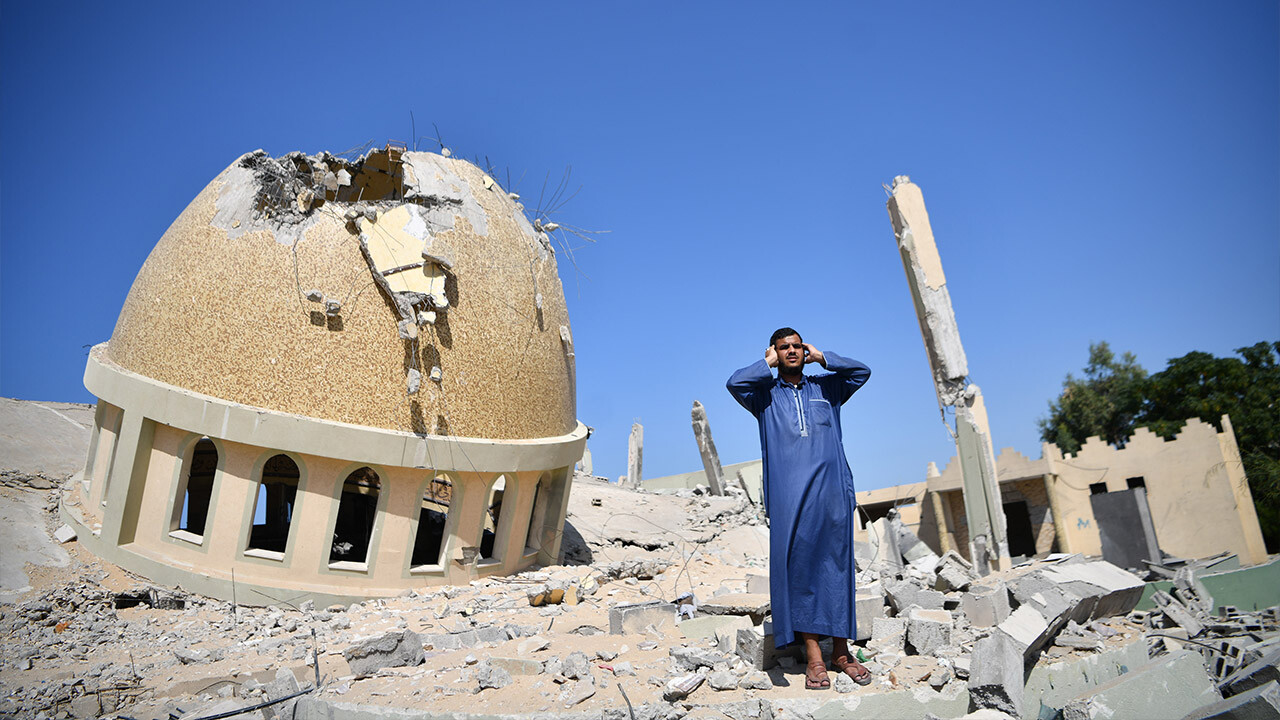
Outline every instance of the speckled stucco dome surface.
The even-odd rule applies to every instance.
[[[241,157],[212,181],[168,228],[137,275],[108,346],[105,359],[135,373],[191,391],[250,406],[326,420],[415,433],[502,439],[564,436],[576,427],[573,350],[568,317],[549,237],[529,223],[517,201],[481,170],[465,161],[390,147],[349,162],[330,155],[269,157],[260,151]],[[386,267],[407,259],[422,267]]]

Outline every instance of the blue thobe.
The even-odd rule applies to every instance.
[[[775,377],[764,359],[734,373],[726,384],[729,392],[758,419],[763,463],[763,500],[770,522],[770,586],[775,646],[791,644],[799,632],[853,639],[856,629],[853,536],[856,503],[851,471],[843,450],[839,408],[868,380],[871,371],[865,364],[824,351],[828,375],[804,376],[798,387]]]

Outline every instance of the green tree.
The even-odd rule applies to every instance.
[[[1135,356],[1127,351],[1117,359],[1106,341],[1090,344],[1088,361],[1081,379],[1068,374],[1061,395],[1049,404],[1049,416],[1038,421],[1041,439],[1055,444],[1065,453],[1076,453],[1088,437],[1097,436],[1109,444],[1122,447],[1133,432],[1135,421],[1143,405],[1146,371],[1138,364]]]
[[[1222,429],[1220,418],[1225,414],[1230,417],[1268,550],[1274,553],[1280,545],[1280,343],[1261,342],[1252,346],[1236,349],[1241,358],[1218,357],[1202,352],[1192,352],[1169,361],[1167,369],[1150,376],[1144,390],[1146,398],[1135,424],[1147,426],[1166,439],[1172,438],[1189,418],[1197,417]]]

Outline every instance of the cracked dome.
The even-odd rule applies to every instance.
[[[569,433],[576,425],[573,352],[567,312],[549,238],[527,221],[521,205],[482,170],[462,160],[388,146],[351,162],[329,154],[270,157],[261,151],[242,156],[213,180],[174,221],[143,265],[125,302],[103,358],[123,369],[196,393],[259,408],[333,421],[422,434],[504,439],[553,437]]]

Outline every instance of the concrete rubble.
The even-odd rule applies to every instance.
[[[565,564],[349,605],[289,604],[288,599],[246,598],[238,605],[147,584],[65,542],[71,566],[45,576],[30,593],[0,609],[6,651],[0,659],[0,712],[23,717],[196,717],[290,697],[242,716],[310,718],[639,718],[728,717],[740,720],[849,717],[1025,718],[1102,717],[1108,708],[1140,704],[1162,684],[1177,683],[1178,713],[1227,718],[1275,706],[1280,642],[1280,609],[1245,612],[1215,605],[1191,571],[1154,610],[1136,611],[1144,583],[1108,563],[1075,555],[1054,555],[981,577],[956,553],[924,554],[915,536],[894,516],[881,525],[894,540],[860,556],[857,651],[875,677],[865,688],[831,671],[831,692],[804,691],[804,661],[795,647],[774,647],[768,597],[767,531],[749,500],[727,487],[724,497],[688,490],[645,492],[579,475],[571,495]],[[49,543],[59,523],[48,513]]]

